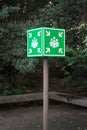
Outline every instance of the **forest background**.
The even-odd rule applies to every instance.
[[[78,95],[86,95],[87,97],[87,0],[11,0],[0,0],[0,95],[8,95],[26,93],[42,91],[43,74],[42,70],[42,59],[40,58],[27,58],[27,30],[44,26],[47,27],[62,28],[66,30],[66,54],[65,58],[50,58],[49,61],[50,65],[49,66],[49,90],[53,91],[57,91],[70,93]]]

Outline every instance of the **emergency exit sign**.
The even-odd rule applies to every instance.
[[[41,28],[32,29],[27,31],[27,57],[64,57],[65,55],[65,31],[64,29],[50,28],[45,27],[41,27]]]

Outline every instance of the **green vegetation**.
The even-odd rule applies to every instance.
[[[66,57],[63,59],[58,58],[54,59],[50,59],[50,68],[54,66],[54,70],[55,72],[56,68],[60,68],[62,73],[64,74],[64,86],[69,89],[73,88],[79,91],[87,92],[87,39],[87,0],[55,0],[39,0],[22,0],[24,1],[18,0],[10,1],[0,0],[0,53],[0,93],[5,95],[9,94],[9,90],[13,95],[13,87],[15,92],[16,93],[20,93],[21,89],[19,90],[18,84],[15,83],[17,78],[18,73],[19,74],[24,75],[28,73],[32,73],[36,71],[36,68],[42,69],[41,65],[41,61],[40,59],[32,58],[27,58],[26,55],[26,47],[27,49],[26,42],[26,31],[29,29],[44,26],[48,27],[65,28],[66,32]],[[31,85],[31,81],[32,80],[28,81]],[[18,86],[18,91],[17,89]]]

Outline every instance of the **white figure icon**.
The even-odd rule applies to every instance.
[[[31,46],[33,47],[31,48],[37,48],[38,46],[38,42],[36,38],[34,37],[32,40]]]
[[[50,42],[50,46],[53,48],[57,48],[59,45],[58,39],[55,38],[57,37],[52,37],[54,38],[51,38]]]

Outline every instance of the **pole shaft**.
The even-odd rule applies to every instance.
[[[48,59],[44,58],[43,61],[43,130],[48,130],[48,80],[49,82],[48,73],[48,67],[49,69],[48,64]]]

